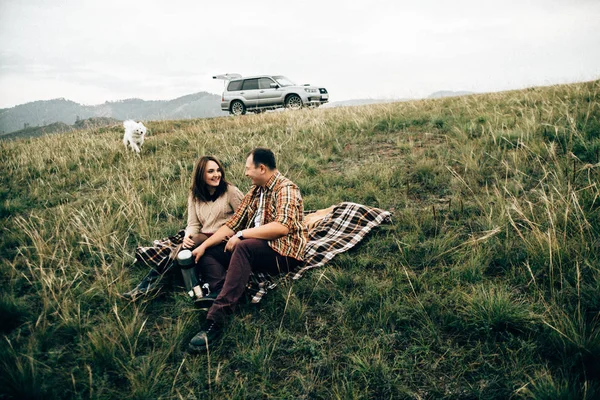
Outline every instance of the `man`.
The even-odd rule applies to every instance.
[[[253,185],[232,217],[208,239],[191,252],[200,268],[204,280],[208,282],[212,291],[218,293],[209,310],[201,331],[192,338],[189,346],[192,351],[206,350],[213,341],[220,336],[225,316],[233,311],[234,307],[243,296],[251,271],[264,272],[275,274],[292,270],[301,263],[307,240],[306,230],[303,225],[303,203],[299,188],[277,170],[275,156],[271,150],[264,148],[256,148],[248,154],[245,166],[245,175],[251,179]]]

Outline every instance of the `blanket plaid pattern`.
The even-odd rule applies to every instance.
[[[185,233],[185,230],[180,230],[176,235],[154,241],[152,246],[144,247],[138,247],[135,251],[135,260],[134,264],[139,263],[157,271],[158,273],[163,274],[169,271],[173,264],[178,250],[183,241]]]
[[[305,262],[297,269],[285,275],[282,279],[289,278],[295,280],[301,278],[306,271],[323,265],[332,259],[337,255],[350,249],[360,242],[374,227],[391,220],[391,212],[351,202],[343,202],[333,207],[332,211],[328,214],[313,228],[308,233],[308,241],[304,255]],[[157,272],[164,273],[170,269],[173,263],[175,252],[183,240],[183,229],[174,236],[154,241],[152,247],[139,247],[136,251],[136,261],[156,270]],[[247,287],[248,294],[251,298],[252,303],[258,303],[269,291],[277,286],[277,281],[283,277],[274,277],[267,274],[252,272]]]
[[[304,254],[304,264],[297,269],[284,276],[296,280],[301,278],[306,271],[323,265],[332,259],[337,255],[350,249],[360,242],[372,229],[382,223],[391,221],[391,212],[351,202],[344,202],[333,207],[332,213],[327,214],[315,227],[308,232],[308,242]],[[272,277],[265,274],[260,274],[251,278],[248,288],[248,292],[252,297],[252,303],[259,303],[268,290],[275,288],[277,284]]]
[[[317,226],[309,231],[307,244],[304,255],[305,265],[295,272],[292,279],[299,279],[306,271],[323,265],[337,255],[350,249],[360,242],[372,229],[382,223],[391,221],[391,213],[382,209],[374,208],[351,202],[344,202],[335,206],[330,214],[326,215]]]

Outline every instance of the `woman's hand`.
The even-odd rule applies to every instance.
[[[195,244],[194,240],[192,240],[192,235],[188,235],[190,236],[184,238],[183,241],[183,248],[188,249],[192,248],[196,245]]]

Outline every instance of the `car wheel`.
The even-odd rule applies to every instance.
[[[292,109],[295,110],[301,109],[303,105],[302,100],[298,95],[292,94],[294,95],[291,95],[286,99],[285,104],[286,108]]]
[[[241,101],[237,100],[231,103],[230,113],[237,116],[246,114],[246,107]]]

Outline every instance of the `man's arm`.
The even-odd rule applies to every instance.
[[[234,231],[225,225],[224,225],[219,229],[198,247],[192,251],[196,264],[204,253],[206,249],[216,245],[224,241],[228,238],[233,236]]]
[[[289,228],[278,222],[273,222],[257,227],[245,229],[241,231],[244,239],[250,239],[250,238],[266,240],[273,240],[285,236],[289,233]],[[241,239],[234,235],[232,235],[229,239],[225,248],[228,251],[232,251]]]
[[[282,224],[278,222],[272,222],[261,226],[252,228],[245,229],[241,232],[243,232],[243,238],[246,239],[251,238],[267,240],[274,240],[281,237],[286,236],[289,232],[289,228]]]
[[[275,221],[270,222],[261,226],[242,230],[243,239],[253,238],[267,240],[274,240],[288,235],[296,219],[302,218],[302,214],[298,214],[299,209],[298,204],[301,198],[299,190],[296,186],[287,185],[278,189],[274,196],[277,213],[275,217]],[[240,240],[237,236],[232,236],[228,241],[226,248],[227,251],[232,251]]]

